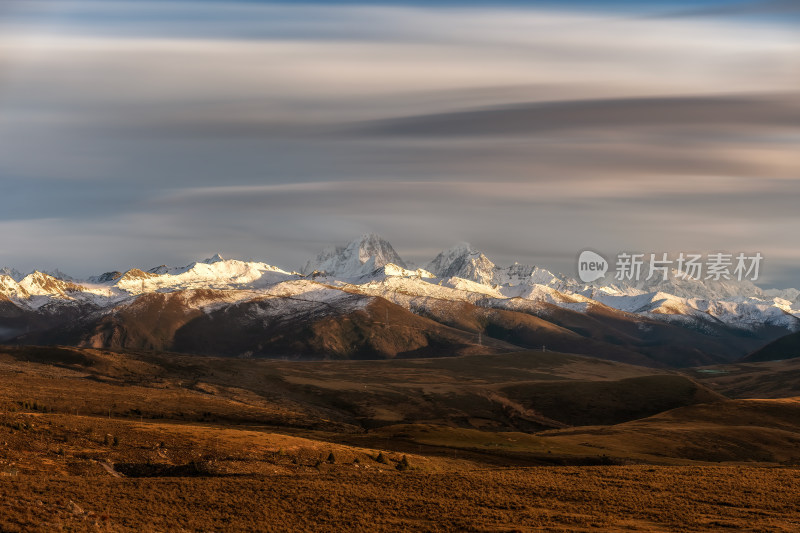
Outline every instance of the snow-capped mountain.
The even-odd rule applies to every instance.
[[[763,290],[748,280],[730,280],[696,279],[689,277],[683,277],[679,271],[672,269],[667,280],[663,280],[663,275],[655,275],[648,281],[648,264],[644,263],[642,271],[644,279],[636,281],[618,281],[612,276],[599,280],[592,286],[605,288],[610,293],[633,295],[648,293],[661,292],[684,298],[702,298],[710,300],[715,300],[742,297],[750,297],[763,298],[767,296]]]
[[[474,336],[479,332],[498,350],[549,345],[565,350],[642,363],[679,365],[731,360],[787,333],[800,330],[799,290],[764,291],[750,283],[671,279],[667,282],[620,283],[616,281],[587,285],[534,265],[497,266],[485,255],[465,242],[440,253],[424,268],[410,269],[387,241],[369,233],[343,247],[329,249],[307,263],[299,274],[266,263],[225,259],[220,254],[185,266],[107,272],[81,281],[67,281],[37,270],[25,277],[9,268],[0,273],[0,341],[71,343],[128,348],[196,350],[205,353],[201,346],[215,346],[209,353],[283,355],[296,349],[301,353],[371,354],[426,353],[469,353],[486,346]],[[234,342],[232,331],[247,340]],[[206,343],[185,338],[190,334]]]
[[[496,266],[483,254],[475,249],[468,243],[460,243],[455,246],[438,254],[425,268],[427,270],[442,278],[457,277],[487,285],[493,284]]]
[[[77,280],[58,269],[52,270],[36,270],[30,273],[41,272],[59,280],[70,282]],[[16,269],[9,267],[4,267],[0,269],[0,276],[8,276],[18,282],[22,281],[27,276]]]
[[[561,275],[557,275],[543,268],[516,263],[507,267],[501,267],[494,264],[489,258],[469,244],[462,242],[451,248],[441,252],[424,268],[440,277],[456,277],[476,282],[484,285],[497,286],[541,285],[558,289],[579,288],[578,282]]]
[[[494,283],[502,286],[535,285],[540,285],[555,288],[561,290],[565,290],[579,286],[578,282],[560,274],[556,275],[548,270],[537,266],[525,265],[517,263],[504,268],[496,267],[494,277]]]
[[[307,262],[301,270],[302,273],[307,275],[316,271],[327,275],[345,279],[358,278],[388,264],[393,264],[405,268],[406,264],[395,251],[389,242],[374,234],[370,233],[350,242],[346,246],[325,249],[315,258]]]
[[[793,288],[786,289],[770,289],[763,291],[766,296],[772,298],[777,298],[788,301],[794,304],[798,304],[800,307],[800,290]]]
[[[56,278],[49,274],[37,271],[35,271],[26,276],[19,282],[18,286],[28,294],[32,296],[38,296],[57,295],[60,297],[66,297],[67,293],[78,292],[82,289],[73,283]]]
[[[11,278],[17,282],[21,281],[24,277],[24,274],[15,269],[6,266],[0,269],[0,276],[6,276]]]

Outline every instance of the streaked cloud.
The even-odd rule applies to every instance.
[[[750,16],[754,15],[773,16],[800,15],[800,0],[762,0],[760,1],[749,1],[725,2],[715,5],[707,5],[691,6],[687,8],[667,13],[667,16],[679,17],[726,16]]]
[[[387,135],[437,137],[527,135],[576,130],[616,130],[622,128],[650,129],[664,127],[701,128],[717,135],[742,133],[742,127],[747,133],[761,126],[797,130],[800,123],[800,99],[792,97],[766,96],[768,97],[720,95],[719,96],[638,98],[545,102],[390,119],[365,125],[360,132],[365,135]]]
[[[33,1],[8,3],[0,27],[0,168],[9,201],[0,216],[0,228],[15,234],[0,247],[0,261],[24,267],[44,249],[66,258],[62,266],[89,275],[141,256],[139,266],[162,262],[183,263],[214,252],[266,259],[291,269],[330,241],[340,242],[364,231],[384,232],[399,250],[419,262],[456,240],[470,240],[498,259],[538,262],[566,270],[580,248],[718,249],[760,245],[775,255],[773,279],[789,279],[796,260],[788,229],[798,222],[791,200],[800,193],[799,35],[784,25],[710,16],[646,17],[582,5],[569,11],[509,6],[368,5],[238,2]],[[760,10],[792,8],[791,3],[761,2]]]

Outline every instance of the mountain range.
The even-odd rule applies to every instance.
[[[388,242],[369,233],[341,247],[328,248],[306,263],[300,271],[288,271],[266,263],[223,259],[220,255],[184,266],[107,272],[80,281],[57,271],[22,274],[11,268],[0,269],[0,342],[11,344],[56,344],[115,349],[145,349],[238,357],[274,357],[316,359],[372,359],[508,352],[531,348],[573,353],[656,367],[676,367],[733,362],[782,337],[800,331],[800,290],[763,290],[749,282],[677,279],[655,282],[586,284],[537,266],[520,265],[499,266],[466,242],[441,252],[422,268],[412,268]]]

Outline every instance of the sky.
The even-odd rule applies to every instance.
[[[586,247],[611,256],[621,252],[760,252],[764,257],[760,286],[800,287],[800,30],[800,1],[586,2],[377,1],[347,2],[0,0],[0,263],[22,270],[58,268],[77,277],[136,267],[183,265],[220,252],[224,257],[259,260],[294,270],[327,245],[344,243],[368,231],[384,236],[404,258],[422,265],[456,242],[469,241],[498,264],[527,263],[574,275],[576,255]]]

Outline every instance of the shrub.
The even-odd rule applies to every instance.
[[[406,456],[404,454],[401,459],[396,466],[396,469],[400,471],[404,471],[409,469],[410,467]]]

